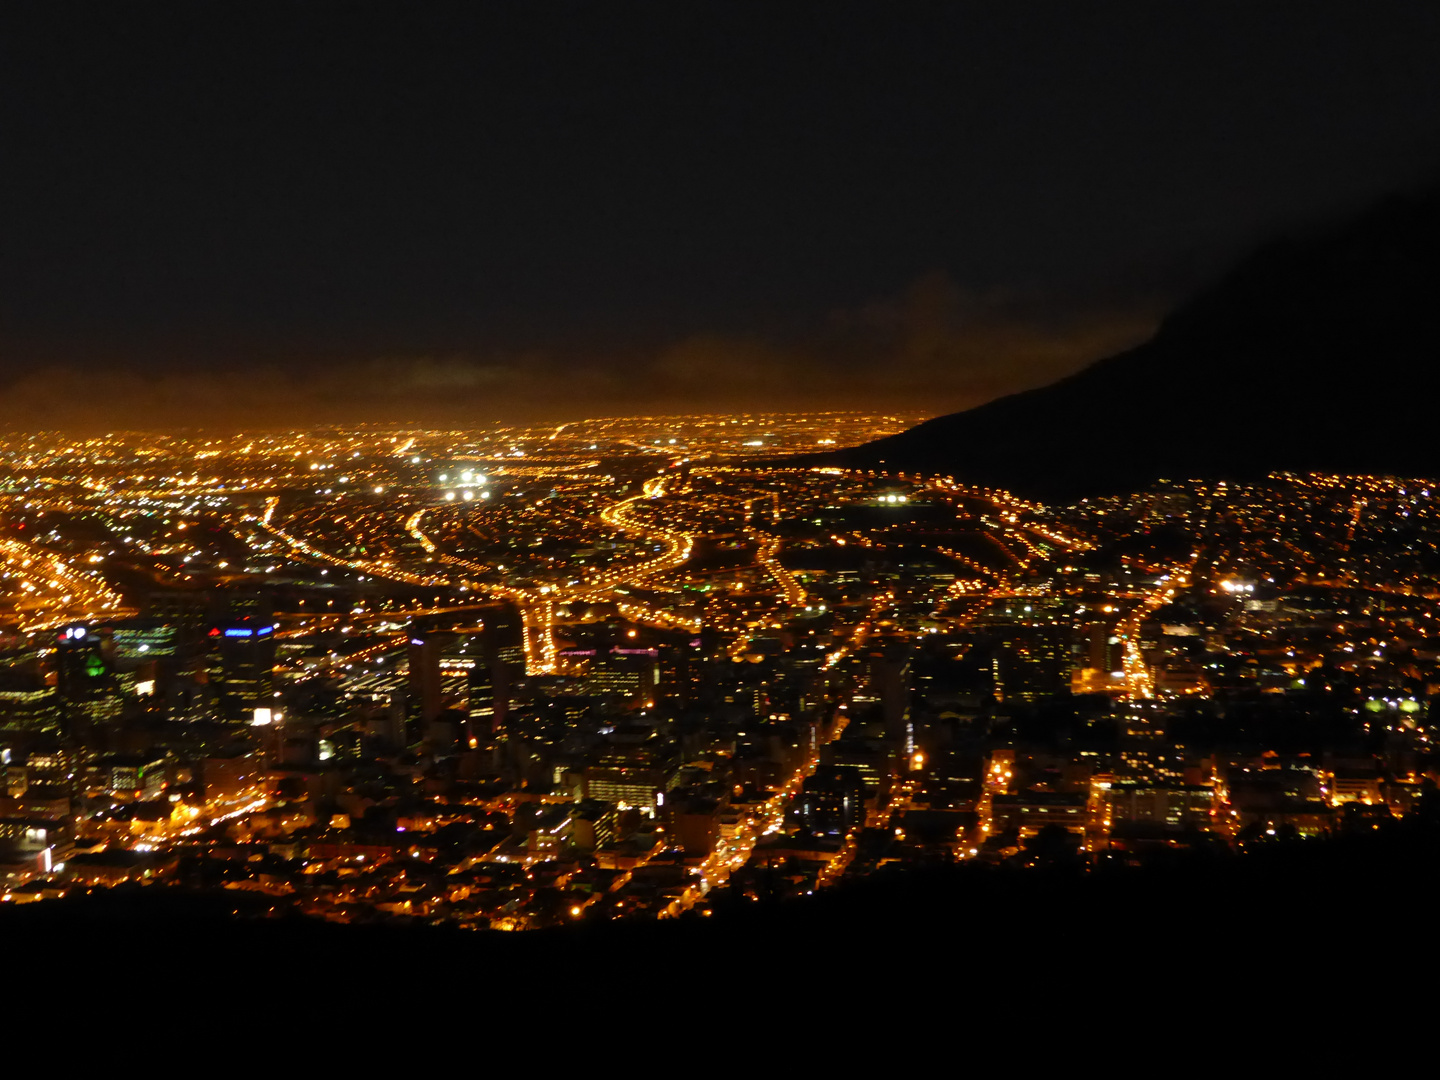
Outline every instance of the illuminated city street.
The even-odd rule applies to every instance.
[[[1142,793],[1172,821],[1212,823],[1226,844],[1242,844],[1258,823],[1318,835],[1338,816],[1415,797],[1416,774],[1366,782],[1340,767],[1315,769],[1309,801],[1282,818],[1251,806],[1242,769],[1175,745],[1165,733],[1195,703],[1250,685],[1272,696],[1351,679],[1364,728],[1424,750],[1433,739],[1414,672],[1440,649],[1440,629],[1425,606],[1440,587],[1397,551],[1370,542],[1398,521],[1440,533],[1427,486],[1401,480],[1280,477],[1245,490],[1186,484],[1056,509],[943,477],[746,462],[746,452],[799,450],[905,421],[837,415],[731,419],[611,420],[471,432],[314,431],[234,442],[110,439],[13,450],[3,557],[12,674],[1,692],[9,761],[28,763],[11,786],[12,812],[52,823],[9,872],[11,902],[64,883],[164,879],[197,860],[312,917],[344,922],[386,914],[510,930],[574,920],[691,915],[776,895],[810,896],[909,862],[1025,862],[1041,827],[1056,822],[1090,858],[1129,857]],[[1080,738],[1063,767],[1016,744],[1013,734],[1055,700],[1112,743]],[[1341,621],[1324,637],[1300,629],[1317,610]],[[257,877],[225,860],[235,844],[256,855]],[[142,446],[147,478],[133,491],[123,482]],[[124,737],[138,752],[96,746],[100,730]],[[1244,505],[1243,529],[1215,527]]]

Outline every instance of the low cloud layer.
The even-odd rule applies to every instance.
[[[13,430],[283,427],[317,423],[378,422],[445,424],[572,419],[591,416],[744,410],[865,408],[921,410],[936,414],[972,407],[999,396],[1052,381],[1147,337],[1156,323],[1157,306],[1140,303],[1061,308],[1041,297],[969,294],[941,276],[922,279],[900,296],[836,313],[800,332],[752,337],[697,334],[657,348],[613,349],[592,355],[581,349],[499,353],[476,349],[437,355],[370,355],[348,361],[293,359],[207,369],[199,364],[150,368],[135,362],[51,364],[28,370],[13,357],[0,401],[0,423]]]

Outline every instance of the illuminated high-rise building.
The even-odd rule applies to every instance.
[[[473,729],[480,733],[494,734],[499,726],[494,672],[491,664],[480,657],[468,671],[469,711]]]
[[[275,623],[270,605],[263,597],[244,596],[229,599],[222,609],[222,617],[214,621],[207,632],[209,642],[208,673],[220,716],[235,724],[260,722],[263,715],[268,722],[269,713],[256,710],[271,710],[274,704]]]
[[[505,674],[522,678],[526,671],[525,662],[523,621],[517,607],[505,603],[486,615],[485,628],[487,647],[493,651],[494,658],[506,667]]]
[[[65,709],[82,722],[97,723],[118,719],[122,706],[120,691],[113,673],[108,635],[95,628],[75,624],[58,631],[55,669],[57,694]]]
[[[56,693],[51,688],[40,686],[0,688],[0,729],[28,731],[59,731],[64,727],[61,703]]]
[[[865,803],[866,783],[859,769],[853,766],[833,766],[821,770],[804,781],[798,802],[799,816],[804,827],[816,835],[844,835],[864,823],[866,811]]]
[[[691,644],[664,643],[658,646],[656,699],[669,705],[681,708],[698,703],[701,695],[701,682],[702,666],[698,640]]]
[[[456,635],[449,631],[422,629],[412,625],[409,635],[408,659],[409,669],[409,690],[410,708],[418,710],[418,720],[428,721],[437,716],[445,706],[441,661],[444,652],[456,639]]]
[[[872,691],[881,704],[887,738],[891,739],[907,757],[914,749],[913,726],[910,713],[911,688],[909,659],[904,649],[889,649],[882,655],[870,658],[869,673]]]

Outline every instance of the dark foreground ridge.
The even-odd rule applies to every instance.
[[[1340,227],[1270,243],[1167,318],[1151,341],[1044,388],[1010,396],[971,410],[934,419],[900,434],[814,460],[853,467],[951,474],[964,481],[1053,502],[1139,490],[1157,479],[1252,478],[1274,471],[1430,476],[1440,463],[1429,425],[1440,380],[1440,321],[1433,312],[1440,289],[1440,189],[1418,196],[1394,197]]]
[[[327,983],[377,989],[394,977],[441,994],[462,986],[503,983],[508,995],[573,979],[619,992],[720,994],[775,985],[790,1009],[823,1000],[836,979],[853,988],[881,979],[948,981],[953,986],[931,1003],[944,1006],[955,987],[983,985],[991,995],[1036,986],[1062,971],[1069,986],[1084,962],[1122,981],[1186,968],[1203,951],[1207,969],[1229,978],[1258,967],[1291,987],[1314,957],[1305,950],[1324,940],[1329,976],[1344,981],[1349,938],[1355,934],[1369,943],[1355,959],[1369,981],[1409,948],[1397,938],[1393,957],[1373,934],[1399,913],[1419,911],[1440,863],[1440,831],[1431,808],[1366,835],[1342,835],[1323,842],[1277,841],[1240,856],[1201,851],[1164,853],[1148,866],[1085,869],[1077,864],[1024,869],[975,865],[899,868],[833,892],[797,901],[738,905],[708,918],[611,922],[521,933],[475,932],[399,921],[388,925],[342,926],[296,916],[270,917],[269,898],[154,886],[14,907],[0,912],[0,931],[13,964],[31,951],[56,973],[139,949],[150,957],[190,958],[230,978],[268,980],[299,972],[324,972]]]

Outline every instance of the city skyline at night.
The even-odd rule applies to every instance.
[[[819,1047],[909,1065],[933,1042],[947,1061],[1121,1065],[1236,1054],[1243,1032],[1285,1057],[1332,1014],[1368,1039],[1402,1039],[1429,935],[1425,903],[1440,853],[1440,464],[1431,412],[1440,390],[1440,7],[1423,3],[981,4],[371,4],[13,4],[0,13],[0,856],[0,927],[22,1040],[56,1063],[181,1062],[175,1034],[224,1045],[404,1053],[418,1069],[476,1050],[480,1069],[779,1065]],[[91,1037],[96,1018],[124,1025],[120,1043]]]

